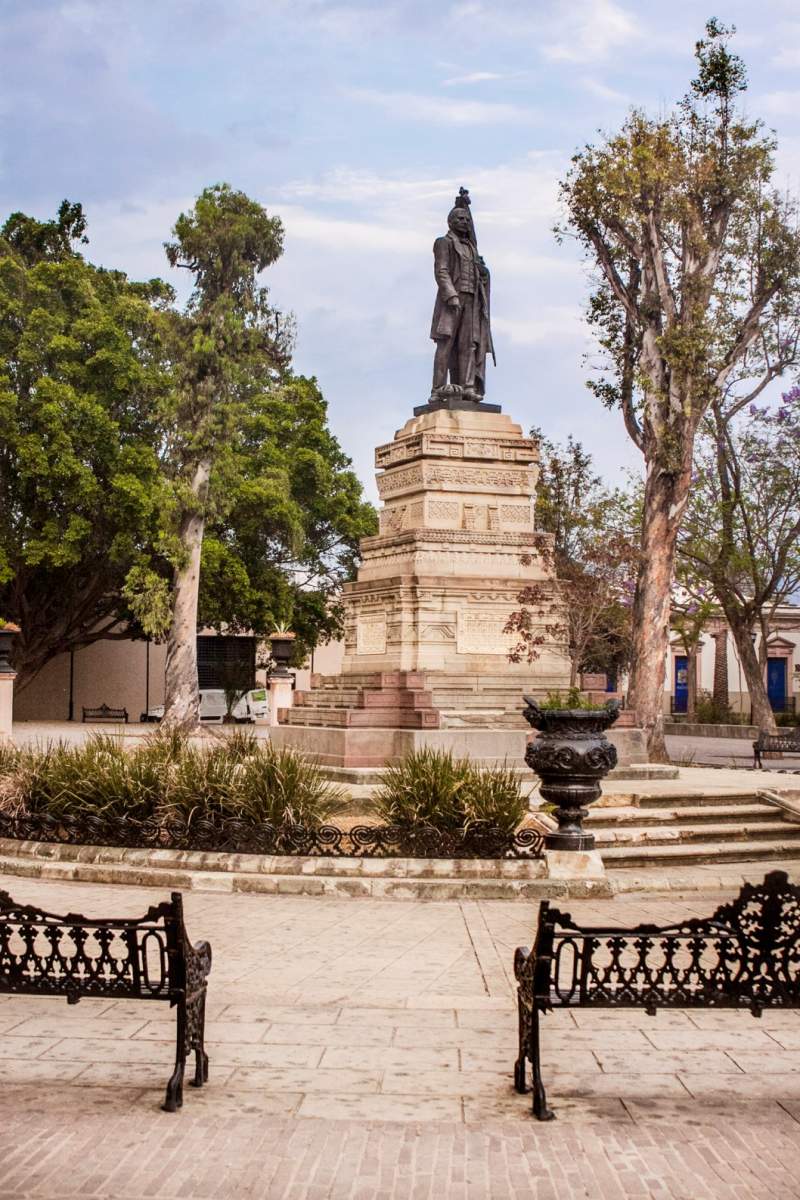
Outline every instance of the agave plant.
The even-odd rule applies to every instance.
[[[511,833],[520,824],[527,810],[519,780],[513,770],[507,766],[481,767],[465,758],[457,759],[449,752],[424,748],[407,755],[397,763],[388,767],[372,803],[376,812],[387,824],[404,827],[427,826],[454,833],[483,821]]]

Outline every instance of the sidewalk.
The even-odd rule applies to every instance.
[[[800,1012],[767,1012],[759,1022],[744,1013],[662,1011],[654,1020],[637,1011],[555,1013],[544,1020],[544,1065],[557,1120],[547,1126],[530,1120],[529,1099],[513,1092],[510,1074],[517,1045],[512,963],[514,946],[531,942],[536,906],[525,902],[406,903],[188,893],[186,900],[188,933],[211,940],[215,959],[208,992],[210,1083],[200,1094],[188,1087],[182,1112],[172,1117],[158,1111],[173,1055],[174,1017],[160,1004],[83,1001],[77,1009],[50,999],[0,997],[0,1199],[101,1197],[105,1200],[189,1200],[433,1198],[437,1200],[616,1200],[623,1197],[681,1200],[794,1200],[800,1196]],[[163,895],[148,889],[4,879],[12,896],[53,910],[135,916]],[[577,921],[664,922],[710,912],[721,896],[680,900],[628,895],[600,905],[576,901],[569,906]]]

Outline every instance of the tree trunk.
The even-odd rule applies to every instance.
[[[578,657],[573,653],[570,658],[570,678],[569,685],[570,689],[575,688],[578,683],[578,672],[579,662]]]
[[[762,732],[775,733],[777,729],[775,718],[768,698],[763,676],[763,669],[753,643],[752,634],[752,622],[738,613],[726,612],[736,648],[748,688],[752,710],[752,721]]]
[[[197,666],[197,626],[201,555],[205,521],[204,510],[210,474],[210,462],[198,463],[192,484],[192,494],[197,498],[197,510],[183,517],[179,533],[184,560],[174,573],[172,619],[168,636],[165,672],[165,708],[162,728],[190,733],[199,725],[200,705]]]
[[[656,463],[650,462],[644,491],[641,553],[633,609],[632,665],[629,702],[635,713],[636,723],[645,731],[649,761],[668,762],[663,730],[663,717],[665,662],[668,644],[670,609],[670,591],[673,575],[678,530],[688,494],[691,472],[690,463],[677,473],[660,470]]]
[[[715,643],[713,698],[718,717],[728,711],[730,706],[729,699],[728,664],[728,632],[726,628],[718,631],[713,635]]]

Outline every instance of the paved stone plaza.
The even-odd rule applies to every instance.
[[[446,1198],[521,1197],[532,1200],[610,1197],[787,1199],[800,1196],[800,1012],[749,1014],[661,1012],[654,1020],[638,1011],[555,1013],[544,1024],[544,1058],[556,1122],[543,1125],[530,1119],[529,1098],[515,1095],[511,1083],[516,1027],[511,967],[514,946],[530,942],[535,906],[529,902],[413,903],[191,893],[185,898],[190,937],[210,939],[214,953],[208,1012],[209,1086],[200,1093],[187,1087],[183,1111],[172,1117],[159,1110],[173,1055],[174,1018],[165,1005],[84,1000],[71,1009],[61,1000],[0,997],[0,1200],[40,1197],[167,1198]],[[136,888],[6,878],[2,884],[16,898],[62,912],[134,917],[164,894]],[[718,898],[706,895],[687,900],[640,895],[569,906],[578,920],[639,922],[706,914]]]

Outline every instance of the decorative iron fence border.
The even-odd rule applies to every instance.
[[[186,822],[175,819],[165,822],[88,814],[77,816],[57,816],[47,813],[12,816],[0,813],[0,837],[68,844],[139,848],[307,856],[469,859],[537,859],[543,856],[544,834],[528,826],[511,833],[486,823],[477,823],[462,831],[452,832],[429,826],[406,827],[358,824],[346,830],[330,823],[317,826],[256,824],[236,818],[216,819],[202,817]]]

